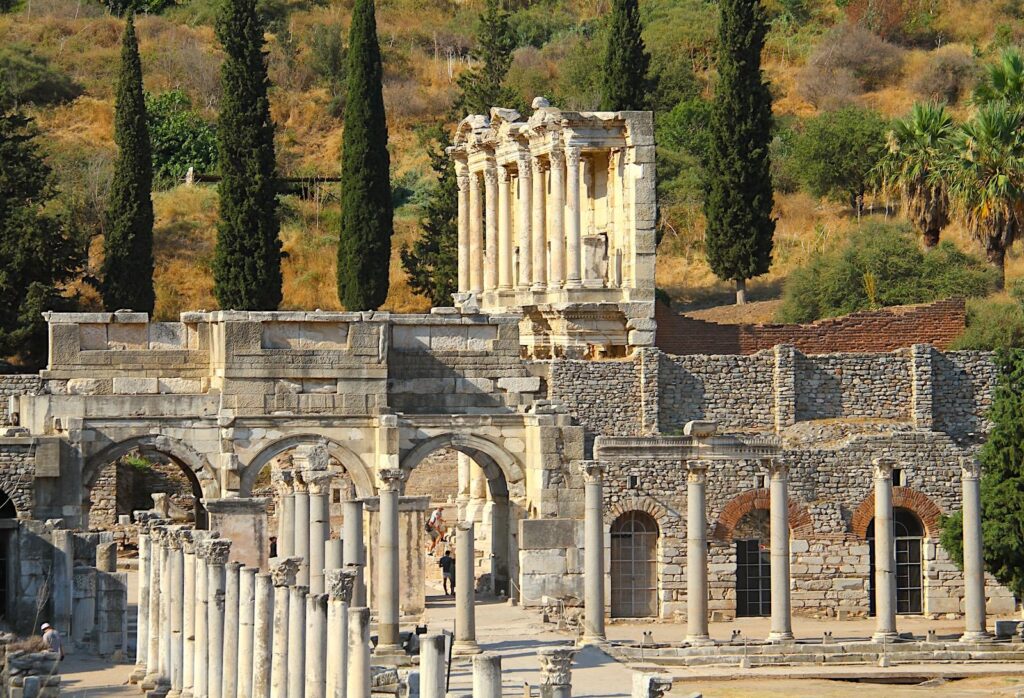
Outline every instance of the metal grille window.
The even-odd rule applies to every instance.
[[[646,513],[634,511],[623,514],[611,526],[611,611],[613,617],[650,617],[658,615],[657,587],[657,544],[659,533],[657,523]]]
[[[901,508],[894,508],[894,536],[896,565],[895,569],[896,593],[896,613],[901,614],[919,614],[923,612],[923,574],[922,551],[923,526],[915,514],[909,510]],[[872,615],[876,613],[874,575],[875,565],[874,523],[872,520],[867,532],[870,543],[870,557],[871,567],[869,580],[870,596],[870,610]]]
[[[770,553],[764,549],[759,539],[736,540],[736,573],[737,617],[769,616],[771,612],[771,596]]]

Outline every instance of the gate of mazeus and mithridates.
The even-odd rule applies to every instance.
[[[654,519],[644,512],[630,511],[617,518],[611,528],[611,612],[613,617],[635,618],[640,617],[653,617],[658,615],[657,587],[657,551],[659,532],[658,526]]]

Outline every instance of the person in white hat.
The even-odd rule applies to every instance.
[[[62,643],[62,639],[59,632],[48,623],[43,623],[41,627],[43,641],[46,645],[49,651],[58,653],[61,660],[65,657]]]

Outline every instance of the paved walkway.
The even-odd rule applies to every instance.
[[[127,664],[118,664],[79,652],[68,655],[61,665],[62,685],[62,698],[103,698],[109,696],[140,696],[139,687],[126,684],[133,667]]]

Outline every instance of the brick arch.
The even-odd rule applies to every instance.
[[[712,538],[721,541],[730,541],[737,525],[749,512],[760,509],[770,510],[770,490],[766,488],[758,488],[745,491],[727,502],[716,520],[712,533]],[[788,501],[788,523],[793,537],[809,537],[814,532],[810,513],[805,506],[791,497]]]
[[[646,497],[634,497],[616,502],[606,511],[604,519],[605,529],[609,530],[614,521],[624,514],[633,511],[641,511],[651,516],[659,526],[661,534],[679,518],[678,514],[671,511],[653,499]]]
[[[899,507],[910,510],[920,519],[925,529],[926,536],[930,538],[938,538],[940,531],[940,520],[942,512],[932,499],[922,492],[908,487],[898,487],[893,487],[893,508]],[[853,534],[862,539],[867,539],[867,529],[873,519],[874,513],[874,492],[872,491],[857,507],[854,511],[851,522],[851,530]]]

